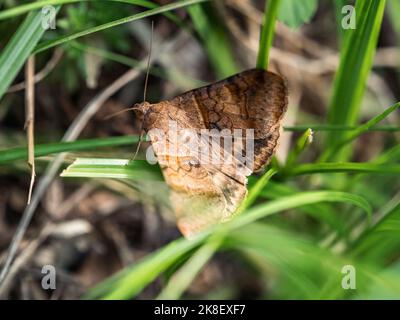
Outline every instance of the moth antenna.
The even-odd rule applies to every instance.
[[[143,102],[147,101],[146,100],[149,72],[151,59],[152,49],[153,40],[154,26],[154,22],[152,19],[151,26],[151,35],[149,49],[149,53],[147,62],[146,73],[144,88],[144,93]],[[143,140],[144,133],[143,128],[143,123],[141,127],[141,132],[139,138],[135,153],[133,158],[132,161],[135,160],[136,157],[139,151],[141,144]]]
[[[144,133],[143,129],[141,129],[141,133],[139,137],[138,143],[133,157],[132,160],[133,161],[135,160],[140,148],[141,143],[143,140]]]
[[[126,112],[131,111],[137,109],[136,107],[130,107],[132,108],[127,108],[116,112],[111,114],[112,115],[108,115],[102,120],[107,120],[114,117]]]
[[[152,49],[153,38],[154,26],[154,21],[152,21],[151,26],[151,35],[149,49],[149,53],[147,63],[146,74],[144,88],[144,95],[143,102],[147,101],[146,100],[147,89],[149,73],[151,59]]]

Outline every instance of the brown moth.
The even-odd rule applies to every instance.
[[[270,160],[276,149],[281,127],[281,121],[287,107],[287,87],[284,79],[275,73],[253,68],[218,82],[186,92],[172,99],[154,104],[146,102],[135,105],[134,109],[143,114],[143,128],[150,138],[154,152],[162,169],[165,180],[171,189],[170,200],[176,214],[178,227],[184,236],[189,237],[214,224],[228,220],[234,213],[247,194],[247,176],[262,169]],[[236,132],[236,129],[247,129],[245,135],[240,136],[230,150],[237,151],[229,153],[221,142],[225,134]],[[202,161],[203,150],[210,151],[208,156],[222,155],[223,161],[216,163],[212,161]],[[249,155],[245,155],[249,144],[252,149],[250,165],[244,159],[249,160]],[[225,132],[213,139],[213,132]],[[185,134],[189,128],[194,136]],[[174,124],[173,130],[170,123]],[[176,131],[172,136],[171,131]]]

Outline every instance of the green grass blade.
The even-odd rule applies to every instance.
[[[277,279],[278,288],[270,290],[268,297],[272,299],[345,299],[359,298],[367,293],[370,298],[382,297],[382,291],[390,290],[392,299],[400,296],[399,275],[388,275],[387,270],[382,270],[372,265],[345,255],[338,255],[323,249],[314,241],[297,233],[270,225],[259,223],[254,223],[245,229],[240,229],[228,236],[226,247],[240,252],[241,256],[253,264],[260,273],[258,279],[267,283],[278,274]],[[344,276],[340,271],[344,265],[354,265],[357,271],[357,290],[344,290],[340,284]],[[380,291],[380,295],[370,294],[371,289],[377,286]],[[392,264],[399,270],[399,265],[396,261]],[[389,270],[394,268],[390,265]]]
[[[367,229],[351,244],[350,251],[352,255],[363,257],[369,256],[378,261],[383,261],[385,256],[387,256],[387,251],[398,252],[398,245],[400,245],[400,202],[396,201],[394,205],[390,207],[384,217],[373,226]]]
[[[86,159],[80,159],[76,161],[65,170],[61,175],[71,177],[86,177],[107,178],[128,179],[135,178],[135,173],[131,174],[130,168],[125,159],[105,159],[88,158]],[[311,163],[298,165],[288,172],[282,172],[284,176],[293,176],[309,174],[324,173],[365,173],[388,174],[396,174],[400,173],[400,165],[396,164],[370,163],[337,162],[339,163]],[[275,173],[275,169],[270,169],[256,185],[254,189],[254,196],[252,196],[253,192],[250,193],[248,203],[250,204],[255,200],[263,186],[267,183],[271,176]],[[143,160],[143,167],[150,169],[155,167]]]
[[[390,114],[394,111],[400,108],[400,101],[392,106],[386,109],[384,112],[370,120],[366,123],[360,126],[355,130],[347,135],[342,141],[339,141],[335,144],[327,148],[322,156],[321,155],[320,161],[325,161],[330,158],[335,154],[339,152],[340,149],[358,137],[362,134],[366,132],[372,127],[384,119]]]
[[[345,34],[345,30],[342,28],[341,24],[343,17],[342,8],[346,5],[348,4],[346,0],[333,0],[333,4],[335,12],[336,23],[337,27],[338,38],[340,46],[341,46]]]
[[[19,72],[25,62],[42,36],[45,30],[42,26],[42,12],[31,12],[26,18],[7,44],[0,56],[0,101],[8,88]],[[55,9],[59,11],[59,8]]]
[[[96,149],[102,147],[108,147],[134,144],[139,141],[139,136],[122,136],[120,137],[115,137],[91,139],[84,139],[72,142],[61,142],[45,144],[39,144],[35,145],[35,157],[39,157],[62,152],[88,150]],[[28,152],[26,147],[18,147],[15,148],[0,150],[0,165],[18,160],[27,159]]]
[[[195,248],[201,243],[204,238],[198,238],[194,241],[190,241],[183,239],[179,239],[174,241],[148,256],[141,261],[126,270],[123,270],[121,274],[118,274],[107,281],[106,285],[101,284],[89,291],[87,295],[83,297],[87,299],[100,298],[111,300],[116,299],[128,299],[134,296],[164,271],[171,266],[186,253]]]
[[[310,192],[305,192],[295,195],[281,198],[265,204],[259,205],[249,210],[247,214],[243,214],[234,219],[230,223],[229,228],[234,229],[256,221],[269,215],[289,209],[320,202],[346,202],[357,206],[364,210],[370,217],[372,213],[372,209],[370,205],[363,197],[345,192],[331,191],[312,191]]]
[[[93,27],[88,28],[84,30],[57,38],[40,44],[34,49],[34,53],[37,53],[78,38],[92,34],[106,29],[118,26],[123,24],[159,14],[164,13],[181,8],[202,2],[209,1],[207,0],[183,0],[152,9],[136,14],[132,15],[119,19],[103,24]]]
[[[145,160],[110,159],[88,158],[78,158],[67,168],[61,173],[61,177],[76,177],[99,178],[106,178],[123,179],[138,180],[163,181],[160,169],[158,165],[151,165]]]
[[[394,174],[400,173],[400,165],[394,164],[388,164],[366,163],[342,162],[336,163],[316,163],[302,164],[297,166],[290,171],[289,175],[299,175],[319,173],[346,173],[344,172],[355,173],[360,172],[367,173]]]
[[[260,36],[259,51],[258,50],[257,65],[256,63],[257,68],[268,70],[269,60],[269,55],[270,49],[272,45],[274,36],[275,24],[280,3],[281,0],[267,0],[264,12],[263,23]]]
[[[193,280],[200,271],[211,258],[218,249],[222,243],[224,237],[224,233],[219,232],[210,237],[204,245],[199,249],[197,251],[169,280],[168,283],[156,299],[163,300],[174,300],[179,299],[184,292],[189,286]]]
[[[356,29],[352,29],[346,30],[341,53],[339,67],[335,76],[333,94],[328,112],[328,123],[338,125],[352,125],[356,123],[368,75],[371,69],[383,15],[385,4],[385,0],[368,1],[358,0],[356,3],[357,25]],[[328,145],[335,144],[342,141],[348,136],[346,132],[336,132],[328,134]],[[350,153],[349,148],[345,148],[339,153],[335,155],[335,159],[346,160]]]
[[[400,143],[399,145],[395,145],[395,146],[387,150],[383,153],[377,156],[373,161],[374,163],[399,162],[400,162]]]
[[[327,203],[319,203],[311,205],[303,206],[297,209],[298,210],[305,213],[314,218],[325,223],[340,234],[342,234],[344,229],[344,225],[342,221],[337,218],[336,212],[332,205]],[[266,199],[273,200],[278,199],[281,197],[293,195],[301,193],[300,190],[282,183],[270,182],[262,191],[260,195],[261,196]]]
[[[304,150],[312,141],[312,137],[313,133],[311,129],[309,127],[297,141],[294,147],[289,153],[285,164],[285,169],[290,168],[294,166],[299,156]]]
[[[238,216],[225,224],[216,226],[202,233],[190,240],[183,239],[179,239],[162,248],[131,267],[123,271],[92,289],[84,298],[95,298],[102,297],[108,299],[127,299],[131,298],[137,294],[147,285],[168,268],[174,264],[179,258],[202,243],[211,234],[219,231],[223,232],[240,228],[267,216],[298,207],[323,202],[344,202],[353,204],[361,208],[366,211],[369,216],[371,213],[371,208],[369,204],[366,200],[359,196],[343,192],[329,191],[318,191],[314,192],[305,192],[301,194],[281,198],[262,205],[257,206],[249,210],[248,212]]]
[[[258,197],[273,175],[275,175],[277,171],[275,169],[271,168],[260,177],[256,182],[250,189],[246,198],[242,203],[238,209],[237,208],[236,214],[240,214],[241,213],[252,205]]]
[[[40,0],[32,3],[22,4],[0,12],[0,20],[11,18],[35,10],[37,10],[49,5],[53,5],[70,4],[79,2],[90,1],[96,1],[94,0]],[[104,1],[119,2],[123,2],[127,3],[140,5],[146,7],[155,7],[156,5],[150,1],[140,0],[102,0]]]
[[[97,0],[42,0],[31,3],[23,4],[0,12],[0,20],[2,20],[20,15],[30,11],[40,9],[46,6],[53,5],[70,4],[89,1],[99,1]],[[136,5],[150,9],[157,8],[159,5],[151,1],[143,0],[101,0],[103,1],[124,3],[129,4]],[[169,13],[165,13],[165,16],[179,25],[181,25],[181,21],[178,17],[173,14]]]
[[[308,124],[304,125],[286,126],[284,128],[285,131],[304,131],[310,129],[313,131],[355,131],[359,129],[359,126],[334,125],[321,125]],[[365,132],[374,132],[378,131],[387,132],[396,132],[400,131],[400,126],[396,125],[375,125],[368,128]]]

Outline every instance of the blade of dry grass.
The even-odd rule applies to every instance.
[[[34,93],[34,79],[35,59],[34,54],[28,58],[25,69],[26,88],[25,95],[26,113],[25,128],[27,133],[28,151],[28,164],[31,170],[31,177],[28,196],[27,202],[28,206],[30,204],[32,192],[35,180],[35,166],[34,143]]]

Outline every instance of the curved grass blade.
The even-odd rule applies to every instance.
[[[394,254],[397,251],[400,244],[400,201],[396,198],[396,202],[388,208],[382,219],[377,222],[374,226],[365,230],[351,245],[349,250],[352,255],[365,258],[367,256],[371,257],[377,261],[384,261],[384,257],[388,255],[391,250]]]
[[[281,198],[265,204],[257,206],[249,210],[247,214],[241,215],[231,221],[228,226],[229,229],[235,229],[275,213],[313,203],[324,202],[346,202],[358,206],[366,212],[369,217],[372,213],[372,209],[370,205],[363,197],[345,192],[331,191],[313,191],[309,192],[305,192],[291,196]]]
[[[319,173],[335,172],[339,173],[343,173],[347,172],[354,173],[361,172],[365,173],[398,174],[400,173],[400,165],[395,164],[367,163],[343,162],[339,162],[335,163],[316,163],[302,164],[297,166],[291,170],[288,174],[294,176],[299,175]]]
[[[28,15],[2,51],[0,58],[0,101],[9,86],[15,78],[23,65],[44,33],[44,29],[42,26],[42,16],[41,12],[33,12]],[[58,12],[59,7],[55,8]]]
[[[318,203],[316,204],[303,206],[297,209],[299,210],[313,217],[313,218],[323,222],[330,226],[333,229],[340,234],[343,234],[344,226],[343,222],[336,217],[336,212],[330,204],[326,203]],[[301,192],[300,190],[282,183],[270,182],[262,191],[259,196],[269,200],[274,200],[284,196],[288,196],[297,194]]]
[[[330,191],[317,191],[315,192],[305,192],[301,194],[281,198],[253,208],[246,213],[239,215],[231,221],[213,228],[196,236],[192,240],[180,239],[176,240],[147,257],[130,268],[126,269],[92,289],[84,298],[128,299],[138,294],[141,290],[163,272],[173,265],[179,258],[202,243],[207,239],[209,235],[219,230],[228,231],[242,227],[267,216],[286,210],[321,202],[344,202],[353,204],[363,208],[369,216],[371,213],[371,208],[367,201],[359,196],[342,192]]]
[[[61,142],[45,144],[39,144],[35,145],[35,157],[39,157],[57,153],[71,151],[90,150],[99,148],[134,144],[138,142],[139,138],[140,137],[132,135],[133,136],[110,137],[108,138],[84,139],[72,142]],[[28,152],[26,147],[19,147],[2,150],[0,150],[0,165],[3,164],[18,160],[26,159]]]
[[[325,151],[321,157],[319,161],[323,162],[332,157],[336,153],[343,147],[348,144],[362,134],[368,131],[372,127],[384,119],[390,114],[394,111],[400,108],[400,102],[398,102],[385,110],[385,111],[370,120],[366,123],[360,126],[355,130],[347,135],[343,140],[338,142],[327,149]]]
[[[89,1],[98,1],[96,0],[42,0],[31,3],[23,4],[0,12],[0,20],[2,20],[20,15],[30,11],[40,9],[46,6],[53,5],[70,4]],[[103,1],[116,2],[129,4],[136,5],[151,9],[159,7],[158,5],[150,1],[142,0],[101,0]],[[168,13],[164,14],[173,21],[179,24],[182,22],[178,19],[175,15]]]
[[[380,290],[388,289],[395,293],[396,297],[400,296],[399,276],[389,277],[385,275],[387,271],[377,267],[373,264],[344,255],[337,255],[328,250],[324,250],[311,238],[302,236],[295,232],[264,223],[253,223],[244,230],[240,229],[230,234],[225,243],[224,249],[239,251],[241,255],[257,267],[264,279],[270,284],[271,277],[280,286],[275,290],[271,290],[271,299],[342,299],[355,298],[365,293],[369,294],[372,287],[379,286]],[[344,291],[340,284],[343,278],[341,271],[344,265],[354,265],[357,271],[357,290],[350,290],[354,293],[349,297],[349,290]],[[399,264],[394,262],[394,267]]]
[[[235,214],[239,214],[241,213],[252,205],[258,197],[273,175],[274,175],[278,172],[274,169],[272,168],[267,171],[267,172],[263,174],[261,178],[257,179],[256,183],[251,187],[249,191],[247,196],[238,209],[237,209]]]
[[[179,299],[180,297],[189,286],[193,280],[200,271],[212,257],[221,245],[224,238],[225,233],[218,232],[210,237],[202,247],[197,250],[193,255],[169,280],[166,286],[159,295],[156,299],[163,300],[168,300]]]
[[[139,262],[102,283],[90,290],[83,298],[88,299],[99,298],[112,300],[113,299],[127,299],[137,294],[148,284],[173,264],[186,253],[197,247],[205,237],[204,235],[203,238],[199,238],[195,241],[189,241],[181,238],[172,242],[150,255],[146,257]]]
[[[312,124],[308,125],[304,125],[286,126],[283,129],[286,131],[304,131],[308,129],[310,129],[313,131],[354,131],[358,130],[360,126],[337,125],[317,125]],[[370,127],[365,131],[369,132],[372,131],[395,132],[400,131],[400,126],[394,125],[381,125],[379,126],[375,125],[371,127]]]
[[[103,30],[148,17],[188,6],[202,2],[208,1],[210,0],[183,0],[152,9],[136,14],[132,15],[90,28],[74,33],[57,38],[40,44],[34,49],[34,53],[38,53],[58,45],[60,45],[72,40],[95,33]]]
[[[289,152],[285,165],[285,170],[286,168],[290,168],[294,166],[299,156],[304,150],[312,141],[313,137],[313,133],[311,129],[309,127],[297,141],[293,149]]]

